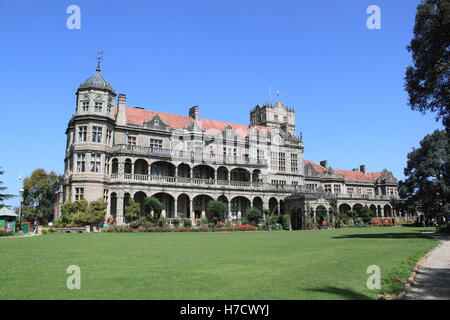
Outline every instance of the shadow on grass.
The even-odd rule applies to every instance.
[[[333,239],[358,239],[356,238],[365,239],[406,239],[423,238],[427,236],[421,234],[418,232],[412,232],[410,233],[390,233],[368,234],[352,234],[333,237]]]
[[[344,299],[351,300],[373,300],[373,298],[363,294],[355,292],[354,290],[328,286],[328,287],[309,289],[307,291],[332,294]]]

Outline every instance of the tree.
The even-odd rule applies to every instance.
[[[141,213],[141,210],[140,203],[137,202],[132,199],[129,199],[128,203],[125,208],[125,214],[126,220],[127,222],[131,222],[137,220],[139,217]]]
[[[366,205],[359,211],[358,215],[363,221],[365,223],[369,222],[372,216],[372,212],[370,208]]]
[[[31,176],[25,179],[23,185],[24,192],[23,193],[24,203],[23,210],[25,218],[30,221],[36,219],[44,223],[52,220],[54,215],[54,205],[56,198],[56,192],[62,181],[62,177],[53,172],[48,173],[43,169],[37,169],[32,172]]]
[[[144,212],[146,216],[150,216],[150,215],[152,211],[157,212],[161,211],[163,209],[163,205],[160,201],[160,200],[154,197],[146,197],[144,200]]]
[[[252,207],[249,208],[248,207],[245,213],[245,216],[250,224],[255,226],[258,225],[259,219],[262,218],[262,214],[260,210],[256,208]]]
[[[4,207],[5,205],[3,203],[4,201],[9,199],[15,196],[11,194],[8,194],[0,193],[0,208]],[[2,186],[3,182],[1,180],[0,183],[0,192],[6,191],[7,187]],[[3,175],[4,173],[4,171],[0,169],[0,175]]]
[[[220,201],[213,200],[208,202],[207,210],[208,214],[207,219],[208,217],[208,221],[213,223],[216,224],[220,221],[224,221],[224,216],[228,209],[227,204],[221,201]]]
[[[446,128],[450,129],[450,87],[449,83],[450,67],[450,1],[446,0],[424,0],[417,8],[414,30],[414,37],[407,48],[412,55],[414,66],[409,66],[406,71],[405,83],[405,87],[409,95],[409,104],[412,110],[417,110],[423,113],[429,111],[437,113],[436,120],[441,119]]]
[[[425,136],[418,149],[414,149],[408,155],[407,167],[403,170],[406,178],[405,181],[400,181],[400,196],[407,199],[407,205],[414,205],[417,209],[425,214],[429,218],[435,217],[439,215],[450,216],[450,152],[449,154],[450,143],[447,134],[442,130],[435,130],[432,134]]]
[[[66,223],[70,223],[78,226],[95,225],[99,225],[104,221],[106,213],[107,203],[102,200],[97,200],[89,203],[84,199],[73,202],[68,202],[64,203],[61,207],[61,217],[62,221]]]

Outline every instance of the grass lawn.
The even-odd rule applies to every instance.
[[[419,236],[426,228],[384,227],[330,230],[280,232],[192,233],[126,233],[52,234],[27,238],[0,238],[0,299],[213,299],[376,299],[380,291],[367,289],[366,282],[369,275],[365,272],[369,265],[378,265],[381,269],[384,290],[399,291],[394,278],[406,279],[417,260],[437,245],[437,241]],[[78,265],[81,269],[81,290],[69,290],[66,286],[68,265]]]

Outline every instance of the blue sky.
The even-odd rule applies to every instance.
[[[280,91],[280,100],[296,109],[297,132],[303,131],[306,159],[318,161],[327,159],[332,168],[351,169],[365,163],[368,171],[391,170],[397,178],[402,179],[407,153],[417,146],[423,136],[441,127],[432,114],[422,115],[407,107],[407,95],[403,88],[405,67],[412,63],[406,47],[412,37],[417,0],[345,0],[285,1],[281,0],[173,1],[62,1],[0,1],[1,66],[0,165],[6,172],[1,178],[10,193],[18,194],[20,187],[18,175],[28,176],[36,167],[63,173],[66,124],[75,110],[75,92],[80,83],[93,74],[96,66],[95,57],[97,50],[105,51],[102,73],[118,93],[127,93],[127,105],[186,115],[190,106],[200,106],[200,117],[238,123],[248,124],[250,108],[269,100],[269,85],[273,92]],[[81,30],[70,30],[66,28],[67,8],[72,3],[81,8]],[[381,8],[381,30],[368,30],[366,8],[373,3]],[[17,205],[19,199],[13,199],[8,204]]]

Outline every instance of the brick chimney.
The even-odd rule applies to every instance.
[[[328,161],[326,160],[322,160],[324,161],[320,161],[320,165],[323,167],[328,168]]]
[[[118,97],[118,106],[116,120],[116,124],[121,125],[125,125],[127,124],[126,113],[125,108],[126,110],[126,95],[124,94],[119,94]]]
[[[199,108],[198,106],[194,106],[189,109],[189,117],[190,117],[194,119],[198,119],[199,117]]]
[[[366,172],[366,165],[360,165],[360,171],[365,174]]]
[[[126,104],[126,95],[124,94],[119,94],[118,97],[118,105],[121,106],[125,106]]]

